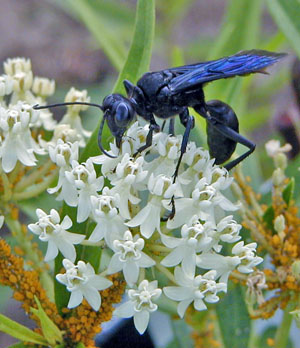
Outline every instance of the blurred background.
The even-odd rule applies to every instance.
[[[299,142],[298,135],[300,111],[300,64],[296,57],[300,52],[300,26],[295,19],[300,16],[300,3],[296,1],[264,0],[156,0],[156,27],[151,66],[151,70],[159,70],[174,66],[214,59],[233,54],[241,50],[254,48],[289,53],[288,57],[275,66],[268,69],[270,75],[258,75],[214,82],[205,88],[206,99],[220,99],[230,104],[238,115],[240,123],[240,132],[257,144],[257,150],[244,163],[244,169],[252,179],[253,186],[268,197],[268,178],[272,171],[271,160],[267,158],[264,149],[264,143],[272,138],[291,143],[293,148],[290,154],[291,163],[288,170],[293,175],[298,177],[299,157]],[[134,28],[136,0],[0,0],[0,58],[1,62],[10,57],[22,56],[31,59],[34,75],[47,77],[56,80],[56,92],[49,102],[62,102],[67,91],[73,86],[79,89],[87,89],[93,103],[101,103],[105,95],[109,94],[126,59]],[[12,318],[21,321],[25,320],[17,302],[7,302],[9,291],[0,287],[0,311]],[[197,129],[193,130],[192,138],[200,145],[206,146],[204,121],[197,118]],[[84,121],[87,128],[92,131],[101,115],[94,109],[84,113]],[[0,348],[6,347],[14,341],[0,333]],[[64,110],[55,110],[58,119]],[[242,153],[246,149],[238,147],[238,152]],[[299,196],[300,187],[295,186],[297,191]]]

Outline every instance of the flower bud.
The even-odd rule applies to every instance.
[[[283,239],[285,235],[284,231],[285,229],[285,219],[283,215],[282,214],[278,216],[277,216],[274,222],[274,228],[278,234],[281,239]]]
[[[90,102],[90,99],[87,95],[87,90],[84,90],[80,91],[72,87],[67,94],[65,98],[65,102]],[[72,105],[67,108],[74,112],[78,113],[78,112],[86,110],[89,107],[85,105]]]
[[[281,168],[277,168],[273,173],[272,178],[273,184],[276,186],[278,186],[283,183],[283,182],[285,178],[285,176],[283,170]]]
[[[297,280],[299,281],[300,279],[300,260],[298,259],[299,260],[295,260],[292,265],[291,270],[292,268],[292,274],[296,279]]]
[[[283,171],[287,166],[287,156],[283,153],[278,153],[274,158],[274,163],[276,167],[277,168],[281,168]]]
[[[54,93],[55,89],[55,81],[47,78],[37,77],[35,77],[33,81],[32,90],[34,93],[44,98],[45,98],[52,95]]]

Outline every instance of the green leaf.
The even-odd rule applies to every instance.
[[[223,56],[231,55],[245,49],[251,49],[256,47],[260,29],[261,15],[262,4],[260,0],[246,0],[242,1],[238,0],[231,0],[228,4],[227,11],[224,19],[224,23],[221,28],[220,33],[220,37],[214,45],[212,51],[216,56],[209,55],[209,59],[217,59]],[[241,92],[244,85],[249,82],[249,77],[245,78],[241,77],[236,77],[233,79],[228,80],[228,79],[216,81],[212,84],[207,86],[205,92],[206,92],[207,100],[217,98],[231,105],[237,114],[244,114],[242,106],[246,106],[247,94]]]
[[[22,343],[24,342],[21,342],[14,344],[7,347],[8,348],[28,348],[28,344]]]
[[[173,329],[174,339],[168,344],[167,348],[182,348],[182,347],[186,348],[190,348],[194,347],[193,341],[192,340],[190,336],[191,329],[190,328],[184,320],[172,320],[171,324]]]
[[[124,45],[120,40],[119,36],[113,34],[111,30],[108,29],[106,24],[101,18],[101,12],[95,11],[93,7],[85,0],[65,0],[66,3],[68,3],[68,12],[73,13],[82,21],[92,34],[110,60],[111,62],[118,71],[122,69],[122,65],[126,55],[126,51]]]
[[[248,346],[250,335],[250,331],[251,323],[245,303],[243,297],[242,288],[238,285],[234,285],[230,283],[229,287],[228,292],[220,302],[216,306],[216,310],[218,318],[220,329],[222,335],[224,346],[226,348],[244,348]]]
[[[113,89],[113,93],[124,93],[124,88],[122,83],[124,79],[127,79],[134,83],[135,83],[142,74],[149,70],[151,55],[152,44],[154,35],[155,17],[155,0],[139,0],[137,7],[137,10],[135,24],[135,30],[132,41],[131,47],[129,51],[127,59],[115,85]],[[80,161],[84,161],[88,158],[99,154],[99,149],[97,143],[98,132],[101,120],[99,120],[98,124],[94,131],[81,156]],[[103,134],[107,135],[107,131]]]
[[[59,329],[47,315],[46,313],[42,307],[37,297],[35,295],[35,301],[39,309],[31,308],[31,312],[39,318],[41,326],[42,331],[44,336],[50,345],[52,346],[63,341],[63,335],[62,333]]]
[[[269,229],[275,233],[274,226],[273,222],[275,218],[275,213],[273,208],[271,204],[267,209],[263,215],[263,220],[266,224]]]
[[[299,0],[267,0],[268,6],[271,14],[274,20],[278,26],[284,34],[299,57],[300,57],[300,23],[299,18],[300,8],[300,4]]]
[[[287,205],[289,205],[292,198],[293,198],[295,186],[295,180],[293,176],[290,180],[289,184],[287,185],[283,191],[282,196],[283,194],[283,198]]]
[[[47,341],[44,337],[39,334],[38,334],[24,326],[16,322],[1,314],[0,315],[0,331],[1,331],[5,333],[22,341],[27,342],[44,345],[48,346],[48,342]]]
[[[272,338],[274,339],[276,334],[277,328],[276,326],[270,326],[266,328],[257,341],[257,348],[270,348],[270,345],[267,343],[268,339]],[[287,345],[283,348],[292,348],[294,347],[290,339],[289,338]]]
[[[113,93],[125,93],[123,82],[124,79],[128,79],[134,84],[149,68],[151,58],[152,44],[154,36],[155,18],[155,0],[139,0],[137,6],[137,10],[135,24],[135,29],[132,43],[124,66],[113,89]]]

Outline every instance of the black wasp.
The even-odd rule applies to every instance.
[[[177,67],[154,72],[145,73],[138,81],[136,86],[127,80],[123,81],[127,94],[127,98],[120,94],[111,94],[105,97],[102,105],[80,102],[56,104],[45,106],[35,106],[34,109],[39,109],[57,106],[77,104],[91,105],[100,108],[104,114],[98,134],[98,144],[103,153],[110,157],[115,157],[105,151],[102,145],[102,130],[106,120],[112,134],[115,138],[117,146],[121,148],[122,138],[128,127],[136,117],[136,113],[150,124],[146,142],[137,152],[141,152],[151,146],[153,133],[161,130],[154,117],[155,116],[165,120],[170,118],[170,133],[174,133],[174,116],[179,115],[180,120],[185,128],[181,149],[180,157],[174,175],[175,181],[182,157],[186,150],[190,131],[194,126],[194,117],[189,114],[188,106],[192,108],[200,115],[206,119],[207,125],[207,140],[210,153],[215,159],[215,164],[222,164],[230,158],[238,143],[245,145],[249,150],[224,166],[230,170],[255,150],[255,144],[239,134],[239,126],[236,114],[228,104],[218,100],[205,101],[203,88],[206,83],[216,80],[255,73],[265,73],[265,68],[275,63],[287,54],[281,53],[276,53],[260,50],[241,51],[234,55],[215,60]]]

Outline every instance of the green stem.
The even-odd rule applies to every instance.
[[[44,177],[44,176],[50,169],[54,164],[51,160],[48,160],[43,166],[39,168],[34,171],[29,175],[25,176],[16,184],[14,188],[14,192],[18,192],[23,190],[25,188],[30,186],[36,182],[36,180],[37,180]]]
[[[8,177],[5,172],[1,169],[0,171],[1,171],[0,173],[3,185],[4,190],[3,199],[5,202],[9,201],[12,195],[12,192],[10,184]]]
[[[37,196],[46,190],[49,186],[57,174],[57,170],[55,170],[52,174],[48,175],[41,183],[34,185],[33,185],[25,191],[24,192],[16,193],[13,194],[12,197],[13,200],[18,201],[31,198]]]
[[[168,253],[172,250],[170,248],[160,245],[156,245],[147,243],[147,249],[149,249],[155,251],[164,252]]]
[[[89,246],[98,246],[100,247],[105,246],[105,242],[103,241],[96,242],[92,242],[87,240],[83,240],[80,244],[82,245]]]
[[[161,261],[159,258],[152,256],[152,257],[156,262],[156,263],[155,267],[162,273],[171,281],[176,284],[176,282],[174,276],[170,271],[160,264],[160,260]]]
[[[282,321],[276,332],[275,339],[275,343],[274,348],[282,348],[287,346],[291,324],[293,319],[293,317],[290,313],[290,307],[289,309],[285,309],[283,316]]]

